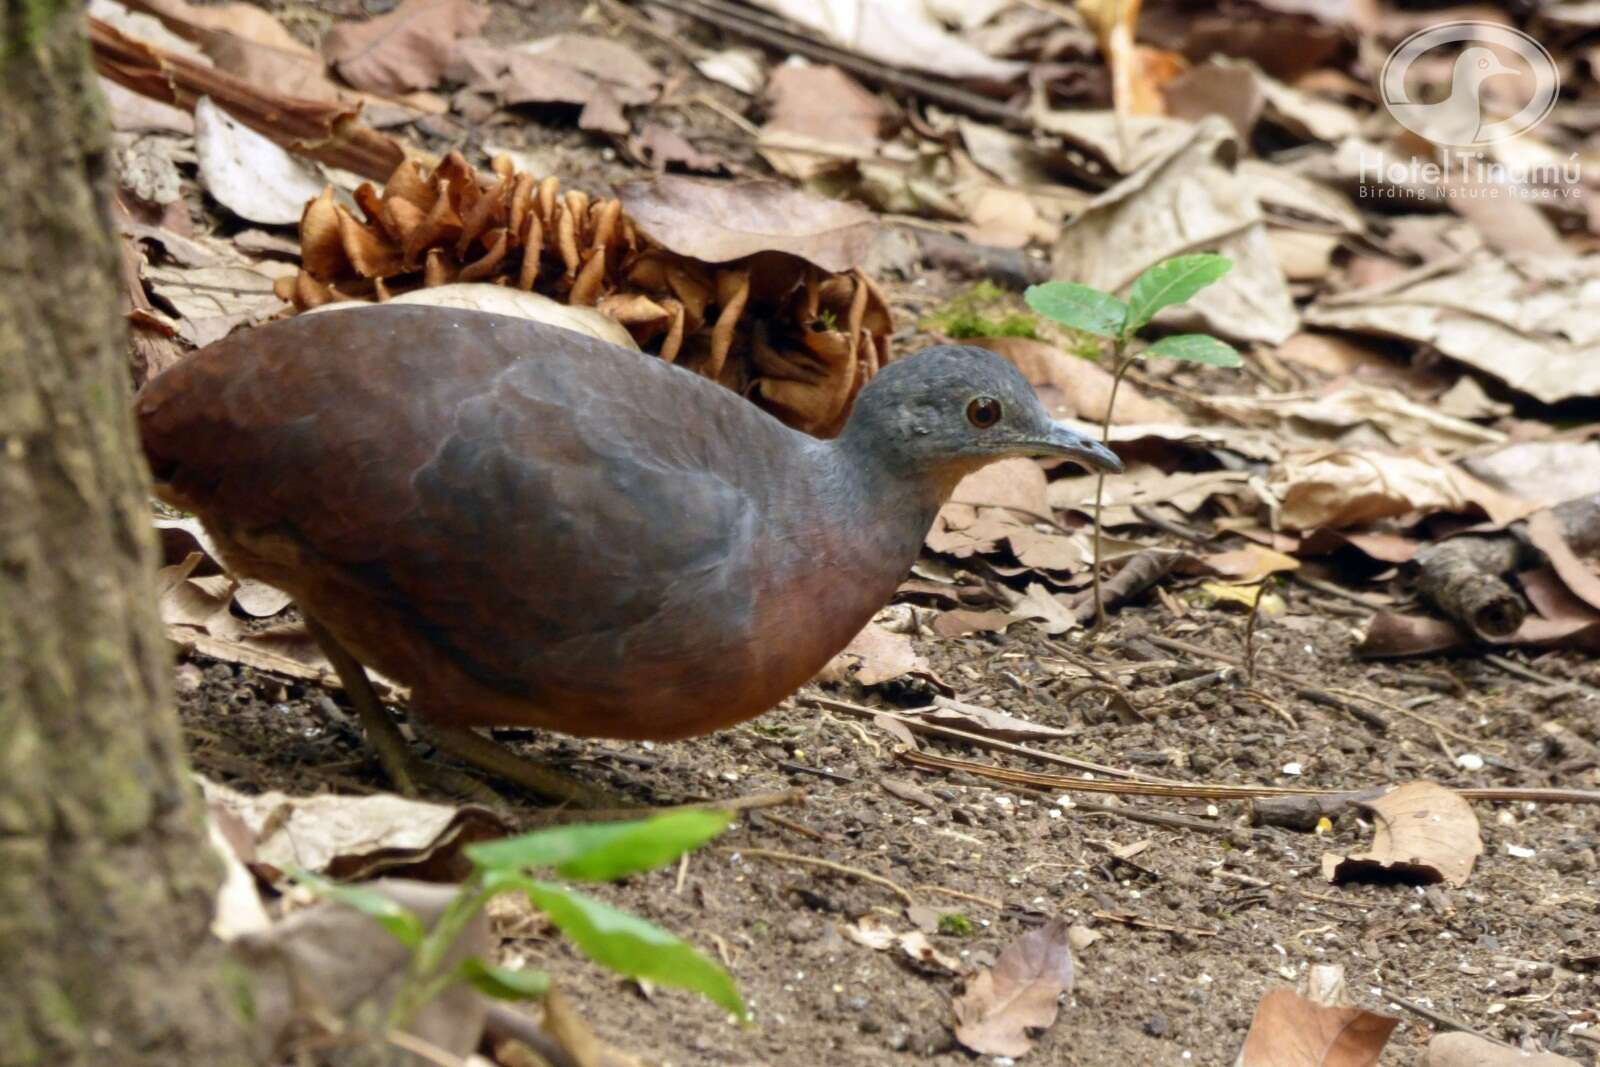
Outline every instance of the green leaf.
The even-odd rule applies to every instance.
[[[341,885],[305,870],[291,870],[286,873],[296,882],[308,888],[319,897],[351,908],[379,922],[388,933],[409,950],[415,951],[424,939],[427,930],[420,918],[413,912],[375,890],[359,886]]]
[[[1221,367],[1234,368],[1241,366],[1243,361],[1239,353],[1229,345],[1209,335],[1195,334],[1187,334],[1163,337],[1144,352],[1145,356],[1156,356]]]
[[[1217,281],[1231,269],[1233,262],[1226,257],[1214,254],[1195,254],[1171,258],[1149,268],[1133,282],[1129,299],[1128,331],[1132,333],[1143,327],[1163,308],[1185,303],[1206,287]]]
[[[730,975],[687,943],[648,922],[563,886],[495,870],[486,876],[487,885],[499,889],[520,888],[580,950],[596,962],[620,974],[699,992],[745,1021],[749,1015]]]
[[[1026,302],[1035,311],[1054,321],[1082,331],[1110,338],[1119,336],[1128,317],[1128,306],[1114,296],[1087,286],[1066,282],[1050,282],[1029,287],[1024,294]]]
[[[457,977],[489,996],[499,999],[518,1001],[542,998],[548,991],[551,982],[547,973],[535,970],[516,970],[487,963],[475,956],[461,961],[457,968]]]
[[[514,870],[535,867],[553,867],[565,877],[595,881],[613,880],[669,863],[720,833],[732,819],[731,812],[690,810],[635,821],[563,826],[506,839],[470,845],[465,851],[469,859],[481,869]]]

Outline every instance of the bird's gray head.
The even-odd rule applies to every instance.
[[[1064,456],[1096,471],[1120,472],[1123,464],[1111,450],[1051,419],[1027,380],[1010,362],[987,350],[969,346],[939,345],[888,365],[861,391],[840,441],[848,447],[865,451],[887,464],[898,476],[922,478],[946,493],[960,478],[992,461],[1011,456]]]
[[[1465,49],[1457,58],[1452,69],[1452,89],[1456,88],[1455,83],[1460,82],[1470,90],[1474,90],[1490,77],[1503,74],[1519,74],[1518,69],[1503,64],[1492,49],[1484,46],[1473,46]]]

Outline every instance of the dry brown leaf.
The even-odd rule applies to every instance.
[[[1469,803],[1453,791],[1433,782],[1419,781],[1400,786],[1374,800],[1361,802],[1359,806],[1372,814],[1376,823],[1371,851],[1345,856],[1328,853],[1322,857],[1323,873],[1330,882],[1341,882],[1381,873],[1424,884],[1443,882],[1455,888],[1465,884],[1483,848],[1478,821]]]
[[[1536,506],[1498,492],[1452,465],[1426,456],[1397,456],[1379,452],[1321,451],[1289,455],[1269,471],[1268,484],[1279,500],[1279,528],[1292,531],[1364,525],[1380,519],[1437,513],[1468,514],[1480,511],[1501,526],[1534,511]]]
[[[1457,1031],[1437,1034],[1429,1041],[1416,1067],[1583,1067],[1576,1060],[1552,1053],[1531,1053],[1492,1042],[1475,1034]]]
[[[1023,457],[1013,457],[989,464],[962,479],[951,494],[951,505],[994,508],[1009,511],[1019,508],[1023,522],[1035,521],[1041,516],[1049,518],[1050,510],[1046,490],[1047,480],[1044,472],[1036,461]]]
[[[1268,239],[1260,207],[1232,166],[1238,150],[1230,125],[1215,115],[1194,126],[1185,140],[1100,195],[1065,227],[1052,255],[1056,277],[1122,293],[1143,270],[1171,256],[1203,250],[1221,253],[1234,261],[1234,268],[1217,283],[1203,290],[1182,313],[1200,316],[1212,331],[1243,340],[1280,343],[1293,333],[1299,321],[1284,278]]]
[[[912,673],[931,674],[931,668],[926,659],[916,652],[908,635],[889,631],[875,621],[867,625],[845,648],[834,656],[818,675],[824,680],[836,682],[852,678],[864,686],[874,686]]]
[[[1070,924],[1065,919],[1057,919],[1016,939],[1001,952],[992,968],[984,968],[969,982],[966,992],[954,1001],[955,1035],[960,1044],[982,1055],[1018,1057],[1029,1051],[1034,1044],[1027,1031],[1047,1028],[1055,1022],[1059,1010],[1058,998],[1072,989],[1074,973],[1068,932]]]
[[[323,54],[347,82],[360,89],[396,95],[437,85],[449,65],[455,39],[477,33],[488,19],[488,9],[472,0],[407,0],[391,12],[364,21],[337,25],[322,41]]]
[[[1025,73],[1027,64],[993,58],[945,27],[925,0],[906,0],[894,3],[862,3],[858,0],[755,0],[755,4],[815,31],[829,41],[868,56],[889,66],[919,70],[944,78],[1007,82]]]
[[[814,152],[786,152],[779,148],[762,148],[762,154],[778,172],[803,181],[850,165],[849,156],[875,154],[892,117],[884,102],[836,66],[790,63],[775,67],[765,88],[768,118],[761,131],[762,145],[790,142],[840,150],[838,155]]]
[[[1253,507],[1260,502],[1259,492],[1252,484],[1254,476],[1245,471],[1174,471],[1170,473],[1149,464],[1130,464],[1123,476],[1107,479],[1102,495],[1102,522],[1104,527],[1119,527],[1146,524],[1134,509],[1171,507],[1186,515],[1196,513],[1213,498],[1222,497],[1237,501],[1241,507]],[[1096,493],[1093,477],[1060,478],[1049,484],[1048,495],[1051,506],[1058,511],[1074,510],[1091,517]]]
[[[240,218],[266,225],[291,225],[299,222],[306,201],[321,192],[326,180],[315,169],[274,142],[227,115],[208,97],[201,97],[194,108],[195,146],[202,181],[209,194]]]
[[[1600,396],[1600,361],[1593,358],[1600,336],[1600,317],[1592,313],[1593,291],[1600,283],[1600,256],[1558,260],[1547,257],[1500,258],[1484,252],[1456,263],[1421,269],[1394,283],[1321,298],[1305,311],[1307,324],[1400,338],[1430,346],[1548,404],[1576,397]]]
[[[1274,989],[1261,999],[1245,1041],[1237,1067],[1373,1067],[1399,1020],[1352,1007],[1329,1007],[1301,997],[1289,989]]]
[[[931,723],[1003,740],[1019,742],[1070,736],[1069,731],[1038,724],[994,709],[964,703],[950,698],[936,697],[934,707],[921,711],[909,711],[902,714]]]
[[[618,197],[640,230],[673,252],[709,263],[723,263],[764,252],[784,252],[829,271],[846,272],[864,262],[876,225],[873,215],[849,203],[823,199],[777,181],[719,182],[676,176],[665,176],[649,181],[626,182],[618,186]]]
[[[1504,443],[1507,435],[1440,412],[1435,407],[1410,400],[1396,390],[1352,381],[1338,388],[1318,393],[1283,393],[1260,396],[1217,396],[1206,399],[1209,406],[1245,424],[1276,426],[1282,435],[1307,441],[1333,441],[1352,449],[1428,447],[1447,452]]]
[[[208,806],[226,811],[250,833],[251,854],[246,861],[259,871],[282,872],[297,868],[347,881],[372,876],[379,872],[430,865],[438,873],[447,874],[463,861],[456,858],[460,849],[471,842],[499,836],[508,829],[500,817],[487,809],[472,805],[456,807],[419,801],[383,793],[360,797],[329,794],[297,798],[277,791],[249,796],[204,779],[201,783]]]

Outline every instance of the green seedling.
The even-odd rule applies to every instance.
[[[636,821],[565,826],[468,846],[464,851],[474,870],[430,929],[412,912],[368,887],[337,884],[307,872],[293,872],[295,880],[327,899],[353,908],[372,918],[411,952],[408,969],[387,1021],[390,1028],[403,1030],[425,1004],[456,983],[467,982],[489,996],[517,1000],[541,998],[549,987],[549,976],[535,970],[511,970],[474,957],[446,967],[447,955],[473,917],[496,895],[522,893],[583,953],[602,966],[623,975],[696,991],[746,1022],[749,1014],[731,976],[686,942],[648,922],[534,872],[546,872],[573,881],[613,881],[669,864],[715,837],[733,818],[728,812],[687,810]]]
[[[1235,369],[1243,364],[1239,353],[1224,342],[1203,333],[1166,336],[1139,350],[1131,346],[1137,335],[1163,308],[1181,305],[1226,274],[1234,264],[1228,258],[1214,254],[1195,254],[1171,258],[1148,268],[1132,282],[1126,302],[1113,295],[1091,287],[1069,282],[1053,282],[1030,287],[1025,294],[1027,304],[1038,313],[1065,326],[1110,340],[1113,351],[1113,383],[1103,420],[1102,435],[1107,441],[1118,388],[1130,366],[1141,357],[1160,357]],[[1106,621],[1100,574],[1102,528],[1101,515],[1104,475],[1100,474],[1096,484],[1092,578],[1097,624],[1103,628]]]
[[[975,931],[973,924],[964,914],[957,912],[952,912],[941,915],[938,920],[937,929],[940,934],[959,937],[971,937]]]

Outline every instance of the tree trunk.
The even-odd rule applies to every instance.
[[[82,6],[73,0],[0,0],[0,1065],[226,1065],[248,1063],[237,1009],[224,987],[221,949],[207,931],[220,870],[199,823],[197,798],[187,777],[169,691],[169,656],[153,602],[154,551],[143,470],[131,423],[116,279],[115,236],[108,222],[110,136],[83,35]]]

